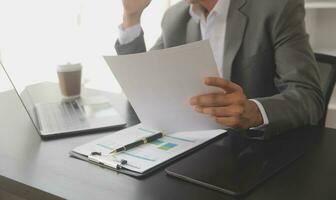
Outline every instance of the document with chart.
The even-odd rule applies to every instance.
[[[113,133],[108,136],[83,145],[73,150],[71,155],[89,162],[127,174],[135,176],[140,176],[147,174],[170,161],[174,160],[212,141],[226,132],[221,125],[217,124],[210,116],[198,113],[189,105],[189,100],[192,96],[222,91],[214,87],[209,87],[204,84],[204,77],[218,77],[219,75],[209,41],[200,41],[180,46],[166,49],[130,55],[104,57],[111,70],[118,81],[140,120],[142,124]]]
[[[186,132],[168,133],[163,137],[148,143],[129,150],[114,154],[108,154],[112,151],[122,146],[157,133],[160,131],[148,129],[148,128],[141,124],[135,126],[121,130],[110,135],[96,140],[78,147],[72,151],[72,156],[80,155],[86,157],[93,163],[99,164],[112,169],[119,170],[117,169],[127,170],[139,173],[144,173],[178,156],[212,140],[226,132],[220,129],[215,130]],[[98,152],[101,154],[99,155],[92,156],[92,152]]]

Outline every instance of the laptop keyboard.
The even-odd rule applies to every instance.
[[[41,131],[50,133],[51,132],[61,132],[78,130],[86,128],[89,128],[89,123],[87,122],[85,114],[83,108],[75,101],[70,102],[55,103],[41,104],[37,104],[36,107],[37,115],[39,120]]]

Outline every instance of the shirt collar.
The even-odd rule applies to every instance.
[[[215,6],[211,12],[210,11],[209,16],[213,15],[217,15],[226,19],[228,11],[229,10],[230,0],[218,0],[217,4]],[[199,8],[195,7],[192,4],[189,9],[189,11],[190,15],[195,22],[199,23],[201,19],[204,19],[204,11]]]

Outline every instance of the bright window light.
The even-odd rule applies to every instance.
[[[0,49],[2,62],[3,62],[20,92],[28,85],[44,81],[57,82],[56,66],[68,63],[82,63],[84,72],[83,80],[87,87],[120,93],[121,89],[108,67],[103,58],[104,55],[115,55],[114,45],[118,35],[118,26],[121,22],[122,18],[122,0],[0,0]],[[142,23],[145,33],[145,39],[148,47],[152,46],[161,33],[161,19],[165,11],[173,1],[167,0],[153,0],[150,6],[145,12],[143,16]]]

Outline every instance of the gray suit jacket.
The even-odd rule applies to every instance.
[[[306,125],[317,125],[322,116],[324,108],[324,100],[321,90],[318,67],[309,43],[304,20],[305,13],[304,6],[304,0],[231,0],[227,22],[227,29],[225,41],[224,66],[224,77],[240,85],[248,98],[253,98],[259,101],[264,107],[270,122],[268,126],[264,127],[265,138],[278,134],[286,130]],[[200,25],[193,20],[189,14],[189,5],[183,1],[168,10],[165,14],[162,23],[162,35],[152,49],[163,49],[201,40]],[[137,38],[127,45],[120,45],[117,40],[116,47],[118,54],[126,54],[146,52],[143,33]]]

